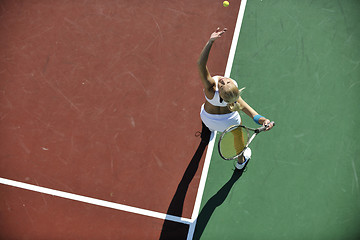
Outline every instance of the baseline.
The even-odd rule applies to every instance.
[[[193,222],[190,219],[166,214],[144,209],[116,203],[84,196],[52,189],[47,188],[33,185],[3,178],[0,177],[0,184],[6,185],[23,189],[50,195],[72,200],[90,204],[123,211],[140,215],[176,222],[186,224],[190,224]]]

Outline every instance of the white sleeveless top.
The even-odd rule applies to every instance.
[[[211,104],[214,106],[222,107],[226,107],[227,105],[227,104],[224,100],[220,98],[218,87],[218,81],[221,76],[213,76],[212,78],[214,79],[215,83],[215,90],[214,97],[212,99],[208,99],[205,94],[205,96],[206,100]],[[233,80],[234,84],[238,87],[238,86],[237,82]]]

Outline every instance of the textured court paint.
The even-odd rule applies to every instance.
[[[360,238],[360,149],[358,145],[360,140],[358,127],[360,116],[360,29],[357,25],[360,21],[360,1],[334,1],[288,0],[266,1],[257,0],[248,2],[231,76],[238,80],[239,86],[247,86],[243,98],[260,113],[276,121],[277,125],[272,131],[259,136],[252,145],[253,155],[247,170],[236,183],[229,185],[233,167],[214,153],[210,168],[201,210],[199,216],[196,236],[202,239],[244,239],[251,240],[312,239],[321,240],[330,239],[339,240]],[[252,120],[243,115],[244,123],[253,126]]]
[[[200,140],[193,135],[202,128],[199,113],[204,97],[196,63],[202,48],[212,32],[218,27],[225,27],[229,29],[212,53],[212,60],[209,67],[213,73],[220,74],[224,72],[241,0],[232,0],[232,7],[225,9],[220,2],[203,0],[193,1],[189,0],[179,1],[139,0],[132,1],[130,6],[126,0],[88,1],[20,1],[2,0],[0,4],[0,52],[1,58],[0,83],[0,176],[8,179],[121,204],[162,213],[168,212],[171,204],[180,197],[176,216],[191,217],[199,184],[203,157],[199,163],[199,169],[190,181],[182,184],[187,168],[197,151]],[[141,216],[127,216],[132,214],[111,210],[120,217],[141,219],[134,226],[137,230],[126,225],[120,230],[121,221],[107,221],[107,230],[132,234],[132,238],[117,236],[94,237],[102,231],[101,225],[92,227],[78,224],[77,220],[82,217],[72,213],[70,218],[53,215],[53,208],[61,209],[61,203],[79,206],[78,202],[53,197],[5,186],[0,186],[0,212],[4,221],[0,221],[0,239],[49,239],[48,234],[54,235],[53,225],[61,225],[63,229],[68,229],[68,236],[77,233],[76,239],[88,239],[89,235],[97,239],[157,239],[163,227],[144,225]],[[33,196],[51,200],[35,203]],[[39,206],[44,208],[49,207],[46,211],[37,210]],[[110,213],[109,209],[103,208],[103,212]],[[157,223],[162,221],[151,217]],[[91,222],[91,217],[83,220]],[[149,235],[144,237],[140,232]]]

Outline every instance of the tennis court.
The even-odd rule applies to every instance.
[[[222,1],[131,1],[38,1],[1,1],[0,6],[0,79],[0,150],[0,213],[0,239],[285,239],[356,239],[360,237],[359,132],[356,127],[359,122],[360,84],[360,31],[358,27],[360,5],[358,1],[265,1],[231,1],[228,8],[222,7]],[[236,174],[232,163],[221,160],[216,148],[218,135],[211,135],[209,144],[194,134],[202,128],[199,113],[204,98],[196,64],[200,51],[210,35],[219,26],[228,28],[228,32],[214,45],[209,60],[209,71],[215,75],[228,75],[246,87],[242,97],[260,113],[278,124],[270,132],[262,133],[251,145],[253,155],[244,173]],[[242,115],[245,126],[257,126],[246,116]]]

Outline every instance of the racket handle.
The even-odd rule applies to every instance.
[[[266,130],[266,129],[271,123],[274,127],[275,126],[275,122],[273,121],[271,122],[267,125],[261,127],[255,130],[256,133],[259,133]]]

